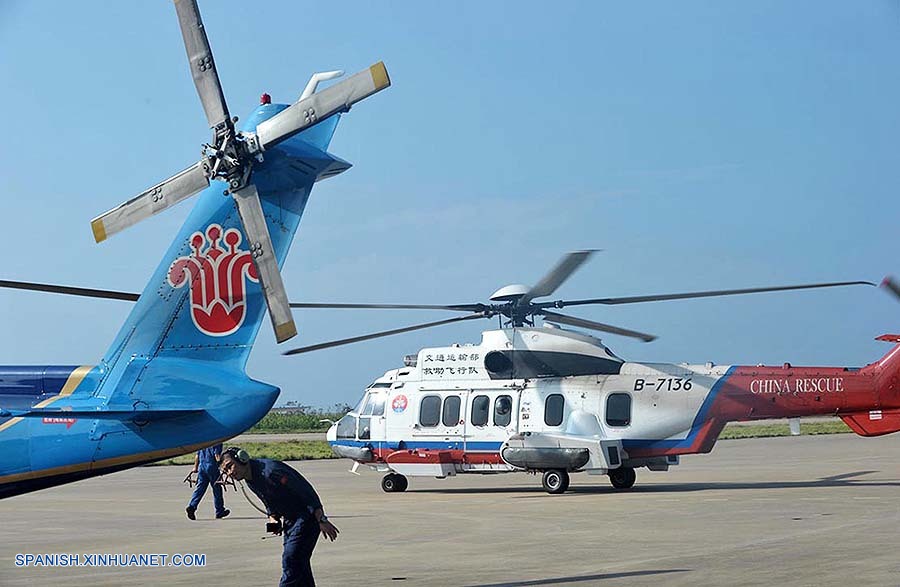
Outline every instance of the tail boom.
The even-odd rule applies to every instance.
[[[863,436],[875,436],[900,431],[900,344],[896,344],[883,358],[860,369],[848,368],[796,367],[786,364],[781,367],[737,367],[724,386],[717,417],[726,421],[744,421],[775,418],[789,418],[824,415],[838,416],[856,433]],[[883,335],[879,340],[900,342],[900,335]]]

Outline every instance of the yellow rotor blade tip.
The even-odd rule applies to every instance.
[[[94,219],[91,223],[93,233],[96,243],[99,243],[105,240],[107,236],[103,223],[102,219]]]

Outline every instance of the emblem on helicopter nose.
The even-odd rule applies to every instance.
[[[392,401],[392,408],[395,413],[401,413],[406,410],[408,403],[408,398],[404,395],[397,395]]]
[[[212,336],[226,336],[238,330],[243,323],[246,309],[245,294],[245,278],[253,282],[259,282],[257,270],[249,251],[241,250],[239,246],[243,238],[239,230],[232,228],[224,231],[219,224],[210,224],[204,233],[198,231],[192,234],[189,241],[193,254],[175,259],[169,268],[167,280],[172,287],[179,288],[189,284],[191,316],[196,327],[205,334]]]

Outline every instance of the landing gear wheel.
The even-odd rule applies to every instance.
[[[635,469],[628,467],[621,467],[619,468],[610,470],[609,475],[610,481],[614,488],[622,490],[632,488],[636,479]]]
[[[544,472],[542,479],[542,486],[547,493],[552,494],[562,494],[568,489],[570,480],[568,472],[560,469],[552,469]]]
[[[408,486],[408,481],[406,477],[402,475],[394,473],[390,473],[383,477],[381,484],[383,491],[388,492],[402,492],[406,490]]]

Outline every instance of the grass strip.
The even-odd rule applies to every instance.
[[[295,412],[286,413],[280,412],[269,412],[255,425],[245,432],[248,434],[291,433],[324,432],[329,428],[331,422],[321,420],[337,421],[345,414],[346,410],[342,412],[325,411]]]
[[[330,459],[336,458],[327,442],[314,440],[293,440],[291,441],[269,442],[259,442],[245,443],[241,445],[249,453],[252,458],[266,458],[284,461]],[[151,465],[190,465],[194,463],[194,453],[192,453],[156,462]]]
[[[790,435],[789,425],[785,423],[767,424],[729,423],[718,438],[721,439],[760,438],[786,436]],[[801,421],[801,435],[837,434],[853,432],[843,421],[823,421],[805,422]]]

